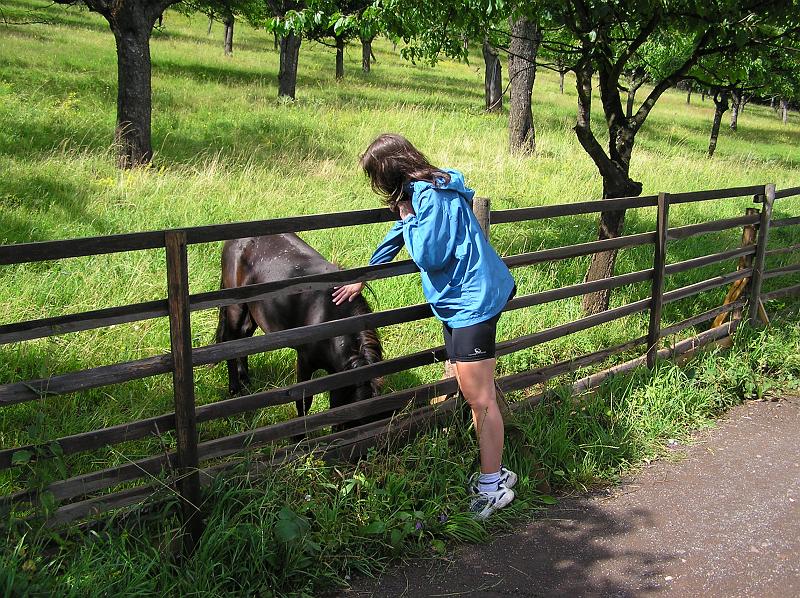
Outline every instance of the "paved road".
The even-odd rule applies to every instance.
[[[392,570],[379,580],[358,580],[353,588],[340,595],[345,598],[384,596],[454,597],[459,596],[670,597],[800,597],[800,396],[776,402],[749,402],[732,410],[714,430],[696,435],[696,443],[680,449],[686,457],[678,462],[659,461],[627,479],[609,494],[565,499],[514,534],[502,536],[485,545],[464,547],[443,559],[419,561]]]

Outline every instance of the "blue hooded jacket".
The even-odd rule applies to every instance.
[[[437,318],[454,328],[465,327],[491,319],[503,309],[511,295],[515,282],[508,269],[486,239],[470,206],[475,191],[464,186],[463,176],[458,170],[447,170],[452,180],[446,184],[442,178],[437,186],[427,181],[410,182],[408,189],[415,214],[397,221],[377,248],[370,260],[370,265],[390,262],[405,244],[412,259],[420,269],[423,292]]]

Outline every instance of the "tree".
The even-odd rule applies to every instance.
[[[739,114],[746,103],[755,93],[780,93],[790,89],[796,89],[800,79],[800,65],[794,57],[796,53],[794,48],[784,45],[793,41],[790,37],[781,44],[765,45],[760,44],[703,58],[691,70],[687,80],[711,88],[714,92],[715,113],[712,123],[708,154],[709,158],[713,157],[717,144],[721,122],[724,112],[731,108],[730,130],[737,130]]]
[[[307,25],[306,21],[308,17],[307,13],[303,11],[304,5],[300,1],[292,0],[266,0],[273,18],[267,20],[267,28],[278,36],[279,48],[278,97],[288,98],[292,100],[296,99],[296,87],[299,52],[302,40],[302,31]]]
[[[578,111],[575,130],[579,143],[592,159],[603,180],[603,198],[614,198],[640,195],[643,186],[630,175],[630,165],[636,136],[664,92],[681,80],[702,58],[773,42],[798,32],[800,15],[796,1],[752,0],[709,3],[705,1],[661,2],[641,2],[637,0],[567,0],[549,5],[552,20],[571,34],[573,41],[563,50],[575,73],[578,92]],[[649,57],[652,88],[637,109],[623,110],[621,95],[621,79],[631,64]],[[592,76],[597,76],[605,125],[609,140],[607,150],[603,148],[594,133],[591,120]],[[584,280],[592,281],[613,276],[616,257],[616,250],[594,254]],[[597,237],[603,239],[617,237],[623,232],[625,211],[601,212]],[[585,294],[582,303],[585,314],[598,313],[608,308],[610,291]]]
[[[541,33],[538,22],[526,15],[522,14],[510,17],[510,25],[509,74],[511,89],[511,107],[509,117],[509,148],[512,153],[525,154],[532,154],[536,148],[535,133],[531,106],[536,70],[536,58],[541,40]]]
[[[117,150],[117,165],[122,168],[130,168],[147,163],[152,159],[151,122],[152,109],[150,39],[155,23],[167,8],[179,0],[55,0],[58,4],[73,5],[85,5],[90,11],[97,12],[105,18],[114,36],[116,44],[118,72],[117,103],[117,115],[114,139]]]
[[[502,65],[498,51],[491,43],[487,35],[483,40],[482,51],[485,67],[484,81],[485,101],[485,109],[489,112],[498,112],[502,111],[503,104],[502,75]]]
[[[244,16],[251,20],[254,14],[263,15],[263,7],[255,0],[182,0],[177,7],[180,12],[187,14],[198,12],[209,16],[208,34],[210,34],[214,18],[219,18],[223,24],[223,49],[225,56],[233,56],[234,27],[237,16]]]
[[[729,99],[731,95],[731,91],[727,88],[723,87],[719,87],[715,91],[713,98],[715,106],[715,111],[712,123],[708,152],[708,158],[713,157],[716,148],[722,117],[729,107]]]
[[[499,109],[502,99],[501,72],[498,51],[507,52],[509,57],[509,84],[511,91],[511,108],[509,114],[509,149],[515,153],[532,153],[535,148],[535,135],[531,107],[531,98],[536,72],[536,58],[542,37],[539,22],[539,2],[509,3],[502,0],[475,0],[465,1],[431,0],[424,2],[417,0],[378,0],[377,5],[380,9],[380,17],[389,33],[401,39],[407,44],[400,54],[413,62],[419,60],[435,64],[440,55],[463,60],[469,60],[469,46],[464,40],[481,40],[485,67],[484,89],[486,109]]]

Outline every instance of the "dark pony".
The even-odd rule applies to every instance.
[[[251,336],[258,327],[268,333],[372,312],[362,295],[340,305],[334,304],[331,297],[332,289],[291,294],[279,293],[259,301],[220,307],[217,343]],[[230,288],[340,270],[294,234],[281,234],[227,241],[223,247],[222,260],[222,288]],[[374,329],[311,342],[295,347],[297,354],[297,382],[307,381],[319,369],[331,374],[378,362],[382,360],[382,346]],[[377,396],[380,390],[380,379],[373,379],[330,391],[330,408],[337,407]],[[229,391],[233,396],[249,383],[247,356],[228,361]],[[311,407],[313,395],[296,401],[299,416],[305,415]]]

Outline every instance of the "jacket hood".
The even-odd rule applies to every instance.
[[[444,179],[439,179],[438,184],[435,185],[427,181],[415,181],[409,184],[411,195],[415,195],[427,189],[434,188],[454,191],[460,194],[468,201],[472,199],[475,193],[472,189],[465,186],[463,174],[459,171],[454,169],[444,169],[442,170],[450,175],[450,181],[445,183]]]

